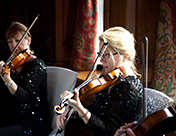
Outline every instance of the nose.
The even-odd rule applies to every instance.
[[[101,56],[100,62],[102,63],[106,61],[106,59],[105,59],[102,57]]]

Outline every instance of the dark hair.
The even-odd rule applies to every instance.
[[[19,32],[23,33],[22,34],[22,35],[27,31],[27,27],[24,25],[18,22],[12,22],[9,27],[8,27],[6,31],[6,36],[5,34],[7,40],[8,39],[14,37],[14,35],[15,35]],[[27,40],[30,36],[31,39],[32,37],[30,33],[29,31],[25,37]]]

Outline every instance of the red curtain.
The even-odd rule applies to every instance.
[[[97,42],[96,44],[97,38],[97,32],[98,14],[98,0],[78,0],[77,19],[74,37],[74,43],[73,47],[72,58],[70,68],[77,71],[78,70],[90,70],[93,64],[96,57],[96,50]]]
[[[169,96],[176,100],[176,7],[176,0],[161,0],[160,13],[160,15],[158,25],[158,31],[156,47],[156,51],[155,66],[153,78],[151,87],[157,90],[159,90],[163,92]]]

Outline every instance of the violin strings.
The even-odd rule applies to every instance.
[[[79,90],[86,85],[91,81],[93,80],[91,79],[89,79],[87,80],[77,87],[76,89]]]
[[[63,98],[63,100],[61,100],[60,107],[61,108],[65,107],[61,105],[64,104],[68,99],[73,97],[74,89],[69,95]],[[75,89],[79,90],[78,91],[83,87],[89,83],[89,82],[93,80],[91,79],[85,81]]]

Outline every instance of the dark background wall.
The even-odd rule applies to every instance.
[[[0,44],[1,42],[0,49],[0,56],[1,60],[6,60],[8,56],[9,50],[6,42],[5,35],[6,28],[9,26],[12,21],[17,21],[22,23],[28,27],[29,27],[37,15],[40,14],[39,18],[37,20],[33,26],[30,31],[32,35],[32,41],[31,48],[36,52],[34,53],[44,59],[46,63],[50,62],[54,62],[54,54],[52,53],[54,50],[54,42],[55,44],[54,37],[54,22],[55,18],[54,17],[55,13],[54,2],[53,0],[42,0],[38,1],[34,0],[6,0],[1,4],[0,9],[1,22],[0,23]]]

